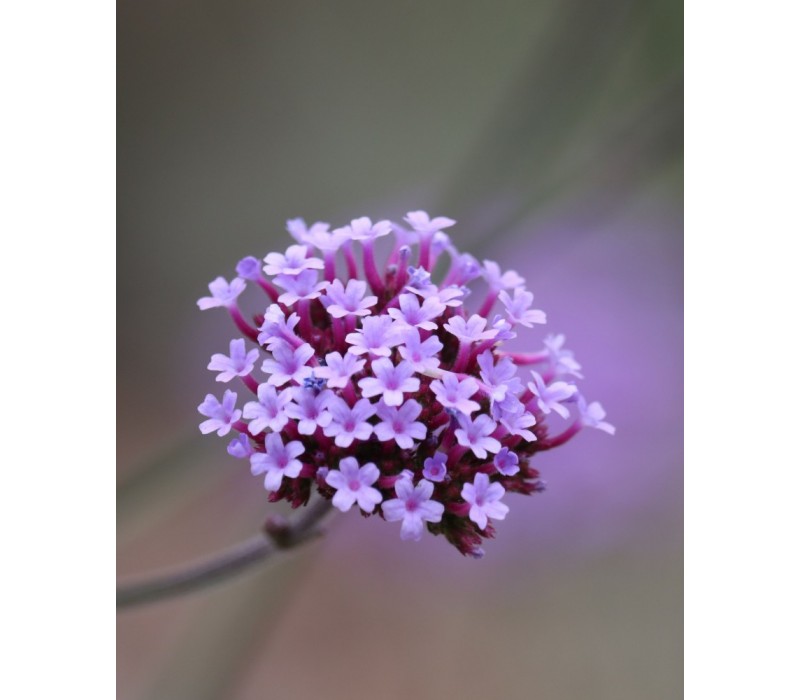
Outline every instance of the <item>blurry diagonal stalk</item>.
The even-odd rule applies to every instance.
[[[257,536],[208,560],[189,566],[183,569],[119,587],[117,591],[117,607],[122,608],[154,601],[167,597],[179,595],[217,583],[246,570],[270,557],[278,551],[293,548],[321,534],[318,524],[331,509],[330,501],[322,499],[307,507],[303,513],[293,523],[285,523],[272,520],[267,526],[263,535]]]
[[[442,210],[459,211],[461,219],[486,223],[485,229],[471,233],[486,240],[528,217],[531,210],[577,189],[596,187],[619,191],[638,186],[643,175],[658,175],[658,170],[680,156],[682,141],[682,59],[680,49],[682,7],[673,0],[609,0],[593,3],[573,0],[559,4],[552,16],[550,32],[533,46],[525,68],[456,170],[440,201]]]

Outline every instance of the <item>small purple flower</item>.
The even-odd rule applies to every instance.
[[[328,404],[328,411],[332,418],[331,422],[324,429],[324,434],[329,437],[334,437],[336,446],[347,448],[356,440],[368,440],[373,431],[373,427],[368,421],[376,412],[375,406],[367,399],[363,398],[359,400],[351,407],[342,398],[334,396]]]
[[[477,359],[480,370],[480,376],[483,382],[491,391],[490,398],[494,401],[502,401],[508,393],[517,394],[522,391],[522,383],[516,376],[516,365],[508,358],[502,358],[495,365],[493,355],[489,350],[479,354]]]
[[[485,280],[490,288],[495,291],[519,288],[525,283],[525,279],[512,270],[502,273],[500,267],[496,262],[489,260],[484,260],[482,272]]]
[[[463,305],[463,302],[469,294],[469,290],[461,286],[449,286],[438,289],[435,293],[429,295],[425,298],[434,298],[448,307],[455,308]]]
[[[265,441],[265,453],[255,453],[250,457],[251,465],[251,472],[255,475],[265,474],[264,487],[269,491],[277,491],[280,487],[284,476],[291,478],[298,477],[302,469],[302,462],[296,458],[306,450],[300,441],[292,441],[285,445],[278,433],[269,433]]]
[[[366,364],[366,360],[360,359],[355,355],[350,353],[345,353],[343,357],[339,352],[333,352],[326,355],[325,359],[326,364],[315,369],[317,376],[327,380],[327,385],[331,388],[337,388],[341,389],[345,387],[352,376],[362,370]]]
[[[527,441],[533,441],[537,439],[535,435],[525,429],[532,426],[536,423],[536,418],[518,398],[513,393],[507,393],[501,401],[493,400],[490,407],[490,416],[504,425],[511,434],[523,436]]]
[[[432,283],[430,272],[424,268],[409,266],[407,271],[409,276],[407,282],[407,286],[423,296],[419,290],[427,290],[431,289],[435,292],[438,291],[438,287]]]
[[[414,369],[410,363],[402,361],[396,366],[387,358],[380,358],[372,361],[371,368],[375,376],[362,378],[358,383],[364,397],[369,398],[382,395],[384,403],[388,406],[400,406],[403,402],[403,394],[419,391],[420,381],[414,376]]]
[[[445,311],[446,307],[437,297],[426,298],[421,306],[415,294],[401,294],[398,299],[400,308],[389,308],[388,313],[398,324],[398,328],[405,328],[414,327],[432,331],[436,329],[438,325],[432,320],[437,318]]]
[[[278,275],[274,280],[275,284],[286,290],[285,292],[278,297],[278,301],[284,305],[291,306],[301,300],[310,300],[319,298],[322,290],[327,286],[327,282],[318,282],[318,272],[315,270],[305,270],[295,275]]]
[[[437,231],[433,236],[431,244],[431,250],[437,256],[446,250],[451,251],[454,249],[449,236],[445,233],[441,231]]]
[[[207,369],[221,372],[215,379],[221,382],[230,382],[234,377],[250,375],[260,354],[258,349],[253,349],[246,351],[244,339],[235,339],[230,341],[230,356],[219,353],[213,354]]]
[[[484,460],[487,456],[487,452],[497,453],[501,447],[500,442],[491,436],[497,427],[496,423],[484,414],[479,414],[474,421],[467,416],[459,415],[458,420],[460,428],[455,430],[455,435],[459,444],[472,450],[476,457]]]
[[[271,304],[266,311],[263,323],[260,328],[260,332],[257,339],[259,344],[265,346],[271,351],[277,342],[288,341],[297,337],[294,330],[299,322],[299,316],[295,313],[291,313],[288,320],[278,304]]]
[[[483,530],[488,525],[488,518],[503,520],[509,511],[509,507],[500,502],[506,491],[500,483],[491,483],[487,474],[480,472],[475,475],[473,484],[464,484],[461,493],[462,498],[470,505],[469,518]]]
[[[513,339],[517,337],[517,333],[513,331],[513,326],[510,322],[500,315],[498,313],[492,320],[491,327],[497,330],[497,334],[494,339],[496,341],[505,341]]]
[[[506,406],[510,403],[514,403],[514,408],[504,410],[499,418],[500,423],[506,428],[510,434],[518,436],[529,442],[533,442],[537,440],[536,434],[527,429],[536,424],[536,419],[534,415],[526,411],[522,403],[515,398],[509,395],[506,400]],[[515,408],[518,403],[519,409]]]
[[[211,296],[202,298],[197,301],[198,307],[202,310],[217,307],[228,307],[234,304],[239,295],[244,291],[246,284],[244,280],[238,277],[232,279],[229,284],[221,275],[211,282],[208,286]]]
[[[461,380],[452,372],[444,372],[441,379],[431,382],[430,388],[434,393],[439,404],[445,408],[450,408],[469,416],[481,407],[477,402],[469,399],[480,389],[477,381],[471,377],[467,377]]]
[[[239,261],[236,267],[237,276],[250,281],[257,281],[260,277],[261,265],[258,259],[252,256],[248,256]]]
[[[305,378],[312,373],[312,369],[306,363],[314,356],[314,350],[307,342],[294,350],[286,341],[279,341],[274,344],[272,351],[273,358],[264,360],[262,364],[262,371],[270,375],[268,383],[275,386],[281,386],[290,381],[301,384]]]
[[[447,459],[447,455],[442,452],[438,451],[431,457],[425,459],[424,463],[423,476],[427,479],[433,482],[440,482],[444,480],[447,474],[447,469],[446,465]]]
[[[533,294],[519,287],[514,289],[514,295],[513,299],[504,291],[499,292],[499,299],[504,305],[509,318],[513,322],[527,327],[531,327],[535,324],[546,324],[546,315],[544,311],[536,309],[529,308],[533,302]]]
[[[448,286],[440,289],[436,284],[432,283],[430,273],[425,268],[409,266],[408,271],[409,277],[406,283],[405,289],[425,299],[434,299],[445,306],[454,307],[460,306],[465,295],[464,288],[456,286]]]
[[[465,285],[480,276],[482,271],[482,267],[472,255],[465,253],[456,256],[454,260],[454,269],[451,281],[458,285]]]
[[[240,434],[232,439],[227,448],[228,455],[240,459],[249,459],[250,456],[256,452],[247,436],[243,434]]]
[[[440,363],[438,353],[443,349],[443,345],[437,336],[433,335],[422,342],[418,328],[410,328],[402,332],[402,344],[398,349],[402,358],[411,364],[415,372],[422,373],[433,371],[439,367]]]
[[[551,365],[557,375],[572,375],[579,378],[583,378],[581,371],[581,366],[574,358],[573,352],[569,350],[563,349],[565,337],[562,333],[557,335],[548,335],[544,340],[545,350],[548,355]]]
[[[372,356],[379,356],[388,357],[391,353],[391,348],[397,346],[401,341],[393,320],[388,316],[371,316],[363,319],[362,328],[355,332],[347,334],[345,342],[350,343],[349,352],[358,355],[369,352]]]
[[[578,394],[577,404],[582,424],[586,426],[598,429],[612,435],[616,433],[616,428],[611,424],[604,421],[606,413],[599,402],[593,402],[587,405],[586,401],[582,395]]]
[[[395,491],[397,498],[386,501],[382,504],[381,509],[385,519],[390,522],[402,520],[400,539],[419,541],[422,536],[425,522],[436,523],[440,522],[444,511],[444,506],[440,503],[431,499],[435,485],[423,478],[415,487],[410,479],[400,478],[395,485]]]
[[[405,289],[425,299],[433,299],[447,307],[455,308],[463,305],[463,300],[467,297],[467,292],[466,288],[458,286],[447,286],[440,289],[437,285],[431,284],[424,286],[414,286],[407,284]]]
[[[282,275],[295,276],[306,270],[319,269],[323,268],[323,261],[317,258],[312,257],[308,257],[308,248],[304,245],[293,245],[288,248],[285,254],[275,253],[269,253],[265,258],[264,272],[269,275]]]
[[[492,339],[496,336],[498,331],[494,329],[485,330],[487,323],[486,319],[477,315],[473,315],[467,320],[460,316],[453,316],[448,323],[444,323],[444,328],[463,342],[475,342]]]
[[[243,410],[244,419],[250,420],[248,431],[253,435],[257,435],[267,430],[278,432],[282,430],[289,420],[285,412],[286,406],[290,403],[292,395],[290,390],[278,391],[274,386],[265,383],[259,385],[257,392],[258,401],[252,401],[245,404]]]
[[[198,411],[209,419],[202,422],[199,427],[202,434],[206,434],[216,431],[218,436],[225,436],[230,432],[232,425],[240,419],[242,412],[235,408],[237,397],[235,392],[226,389],[221,403],[213,394],[206,395],[205,400],[198,407]]]
[[[539,408],[543,413],[548,414],[552,411],[554,411],[564,418],[569,418],[569,410],[561,403],[572,398],[577,392],[577,386],[561,381],[558,381],[551,384],[547,385],[541,376],[535,371],[531,371],[533,382],[528,383],[528,388],[537,398],[537,404]]]
[[[367,463],[360,467],[355,457],[346,457],[340,461],[338,470],[333,469],[329,470],[325,477],[325,482],[337,491],[332,500],[333,505],[341,511],[346,513],[357,501],[359,508],[368,513],[373,512],[375,507],[383,500],[381,493],[371,486],[380,478],[380,472],[374,463]]]
[[[318,240],[326,241],[326,236],[330,236],[329,230],[330,224],[323,222],[315,222],[309,228],[303,218],[288,219],[286,225],[286,229],[297,242],[306,245],[310,245],[320,248],[317,244]]]
[[[403,219],[416,231],[423,234],[434,234],[445,228],[449,228],[456,224],[456,221],[447,217],[434,217],[432,220],[425,211],[420,210],[416,211],[408,212]]]
[[[525,406],[513,393],[506,393],[502,400],[492,400],[490,408],[490,414],[496,420],[500,420],[507,416],[523,413],[527,410]]]
[[[359,241],[370,240],[385,236],[392,232],[392,224],[387,220],[378,221],[374,225],[369,217],[361,217],[351,221],[350,226],[344,228],[349,231],[351,239]]]
[[[394,440],[398,446],[404,449],[412,449],[414,445],[413,439],[424,440],[427,434],[427,430],[423,424],[414,420],[420,415],[422,408],[418,402],[411,399],[398,408],[388,406],[382,401],[377,404],[377,416],[383,421],[374,426],[374,431],[378,439],[383,442]]]
[[[337,318],[353,315],[358,316],[365,316],[370,314],[370,308],[374,306],[378,300],[376,296],[364,296],[367,290],[366,282],[353,279],[349,280],[346,287],[337,279],[328,285],[325,296],[321,297],[321,301],[331,316]]]
[[[328,410],[328,404],[334,396],[333,392],[326,390],[317,393],[312,390],[299,387],[291,389],[294,402],[287,405],[285,409],[286,415],[290,418],[298,421],[298,432],[302,435],[313,435],[318,427],[323,429],[331,423],[332,417]]]
[[[516,453],[510,451],[508,447],[504,447],[494,456],[494,465],[498,472],[506,476],[512,476],[516,474],[520,471],[519,464],[519,459]]]

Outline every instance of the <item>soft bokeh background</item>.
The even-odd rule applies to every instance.
[[[287,247],[283,222],[294,215],[341,225],[357,215],[397,219],[416,207],[459,220],[452,237],[461,248],[519,270],[548,314],[550,331],[563,331],[586,371],[585,393],[602,401],[619,432],[614,439],[593,430],[538,460],[549,490],[536,498],[511,497],[512,510],[481,562],[464,559],[438,537],[417,544],[400,542],[396,525],[349,515],[336,518],[326,539],[216,589],[122,613],[119,618],[119,698],[180,700],[282,698],[527,698],[632,700],[679,697],[682,684],[682,218],[682,5],[675,0],[525,0],[405,2],[247,2],[243,0],[123,0],[119,5],[119,377],[119,575],[130,576],[191,559],[246,538],[275,510],[245,464],[226,456],[224,440],[198,435],[196,406],[216,384],[204,365],[232,336],[225,313],[199,313],[194,303],[215,275],[230,275],[237,259]],[[543,333],[527,336],[539,348]]]

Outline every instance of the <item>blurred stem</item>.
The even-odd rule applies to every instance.
[[[145,603],[185,593],[217,583],[246,570],[267,559],[280,550],[291,549],[322,534],[318,524],[331,509],[331,501],[322,498],[306,508],[304,513],[293,522],[275,517],[267,521],[263,533],[209,559],[188,566],[180,570],[159,575],[153,578],[117,587],[117,607],[121,608]]]

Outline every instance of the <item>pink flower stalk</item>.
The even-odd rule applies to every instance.
[[[587,426],[613,435],[600,403],[586,401],[575,384],[581,369],[559,335],[548,335],[528,352],[508,353],[502,347],[507,340],[531,332],[546,320],[543,312],[531,308],[533,297],[518,274],[456,250],[446,232],[456,221],[418,211],[406,214],[405,225],[361,217],[331,232],[329,224],[290,220],[286,226],[298,244],[263,258],[248,257],[240,261],[230,283],[220,276],[209,285],[210,295],[197,302],[201,309],[224,307],[244,337],[231,340],[229,355],[215,354],[209,366],[223,382],[238,378],[252,391],[242,410],[236,408],[236,393],[226,390],[221,401],[210,393],[198,408],[205,418],[200,431],[235,436],[227,448],[230,455],[250,461],[253,474],[262,475],[271,501],[286,500],[295,508],[307,503],[314,489],[344,512],[357,505],[361,513],[400,523],[401,539],[419,540],[425,532],[446,537],[462,554],[482,557],[481,540],[495,535],[492,522],[504,519],[510,508],[502,501],[510,492],[527,495],[543,491],[538,471],[530,464],[536,453],[562,445]],[[238,307],[246,288],[261,294],[262,302],[249,318]],[[480,279],[487,291],[480,299],[470,295],[470,283]],[[388,259],[380,260],[378,243],[393,239]],[[449,264],[439,278],[433,271]]]

